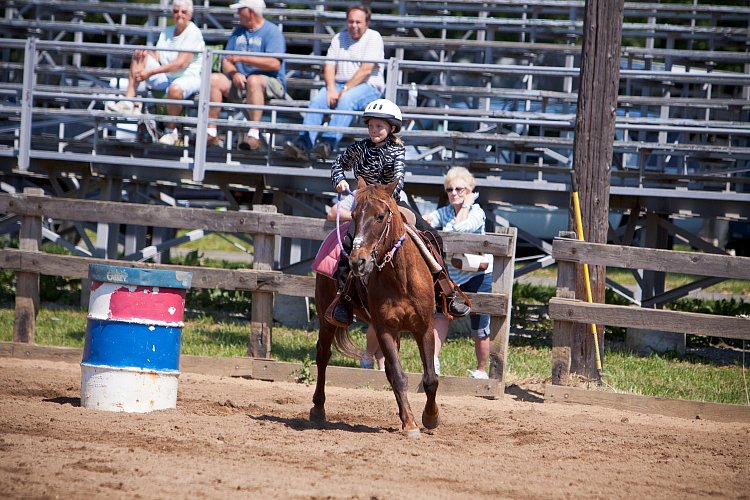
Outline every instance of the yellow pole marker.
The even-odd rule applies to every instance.
[[[579,196],[578,194],[577,183],[575,176],[575,172],[571,172],[572,186],[572,193],[577,236],[579,241],[585,241],[584,236]],[[595,323],[591,323],[591,330],[593,334],[595,351],[595,357],[597,370],[601,372],[602,368],[598,340],[597,328]],[[588,264],[584,262],[583,267],[587,303],[593,303]]]

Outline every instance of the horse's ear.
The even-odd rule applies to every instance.
[[[392,195],[394,192],[400,181],[401,180],[397,178],[392,182],[386,185],[386,189],[388,193]]]
[[[357,179],[358,183],[358,189],[362,189],[366,187],[367,185],[363,177],[359,176]]]

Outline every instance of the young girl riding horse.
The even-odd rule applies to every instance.
[[[405,164],[405,148],[402,140],[395,135],[400,131],[402,124],[402,115],[399,107],[388,99],[377,99],[366,106],[363,117],[368,129],[369,138],[357,141],[350,145],[334,162],[331,169],[331,179],[338,193],[349,193],[349,185],[343,172],[353,170],[355,178],[362,177],[367,184],[388,184],[398,179],[398,183],[392,194],[399,206],[404,207],[415,214],[416,221],[415,226],[418,230],[431,232],[442,253],[442,240],[438,233],[415,211],[408,204],[398,199],[404,184]],[[353,222],[342,243],[345,251],[341,255],[336,273],[337,295],[333,303],[332,319],[341,325],[350,325],[353,320],[352,307],[344,293],[351,279],[348,255],[351,251],[355,230]],[[465,317],[470,311],[470,307],[456,299],[455,286],[451,281],[449,287],[438,286],[438,281],[450,280],[444,268],[435,275],[437,293],[445,296],[448,312],[452,317]]]

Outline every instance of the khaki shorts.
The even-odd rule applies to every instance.
[[[260,75],[265,81],[265,99],[279,98],[278,99],[284,98],[284,89],[280,79],[264,75]],[[237,103],[245,103],[247,91],[246,88],[238,89],[230,81],[230,90],[228,99],[232,102]]]

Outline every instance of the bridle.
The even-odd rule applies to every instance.
[[[399,238],[391,249],[385,253],[381,263],[378,263],[378,257],[377,248],[385,239],[390,231],[393,213],[389,206],[385,205],[388,212],[387,220],[384,227],[377,241],[373,247],[371,253],[374,265],[381,272],[387,263],[392,262],[393,257],[396,252],[403,244],[406,238],[407,234],[406,232]],[[353,250],[359,249],[362,243],[361,238],[354,238],[352,246]]]

